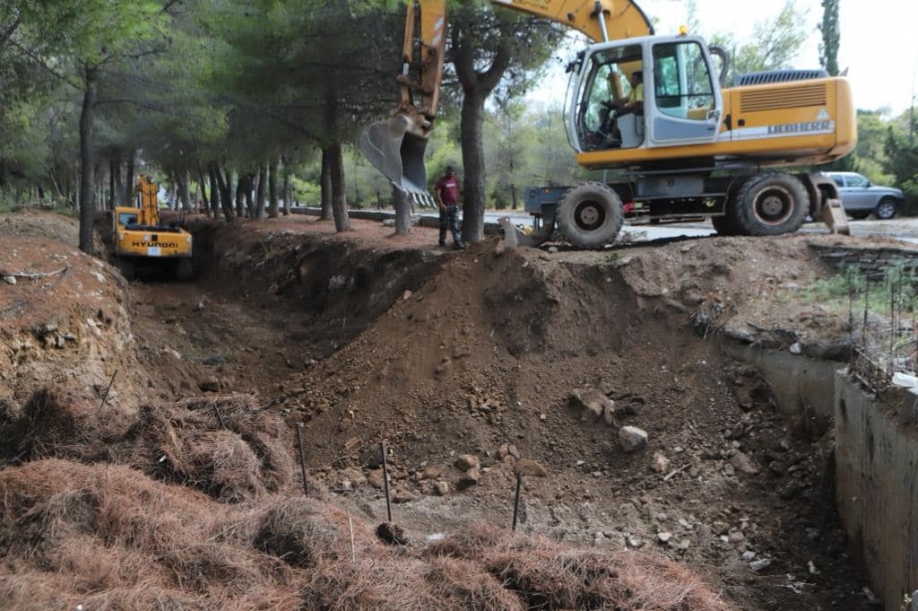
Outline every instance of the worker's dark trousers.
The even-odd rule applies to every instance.
[[[452,205],[440,209],[439,222],[439,245],[446,245],[447,227],[451,231],[454,243],[457,246],[461,244],[460,233],[458,205]]]

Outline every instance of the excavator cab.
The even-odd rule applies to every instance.
[[[608,167],[634,164],[640,157],[628,149],[653,148],[713,143],[720,133],[723,104],[712,58],[705,44],[700,39],[681,37],[648,37],[619,42],[596,44],[585,50],[571,81],[572,91],[567,97],[568,107],[565,112],[570,143],[575,150],[586,155],[589,165]]]

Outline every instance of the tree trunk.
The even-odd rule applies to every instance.
[[[123,198],[122,200],[125,205],[131,205],[133,198],[133,193],[135,178],[135,170],[136,152],[135,150],[131,150],[128,157],[124,184],[122,185],[123,189]]]
[[[246,213],[246,202],[247,188],[248,174],[244,173],[240,173],[238,179],[235,197],[236,211],[236,217],[243,217]]]
[[[96,68],[87,68],[84,80],[84,93],[83,102],[79,125],[80,141],[81,176],[79,200],[80,212],[79,249],[87,254],[94,254],[93,239],[94,217],[94,179],[93,136],[94,107],[96,102],[97,74]]]
[[[193,212],[192,200],[190,190],[190,177],[187,170],[181,170],[178,175],[179,185],[179,197],[182,204],[182,209],[186,212]]]
[[[321,184],[320,195],[321,193],[321,209],[320,220],[330,220],[332,217],[332,200],[331,161],[327,149],[323,148],[322,153]]]
[[[332,201],[332,211],[337,232],[351,231],[347,207],[346,189],[342,147],[339,142],[328,146],[330,164],[329,169],[331,181]]]
[[[255,218],[261,219],[264,215],[266,200],[267,178],[267,168],[265,164],[262,164],[259,169],[257,190],[256,195],[256,211]]]
[[[393,186],[392,191],[395,214],[395,235],[405,235],[409,233],[411,225],[410,220],[410,205],[407,194],[403,191]]]
[[[268,171],[269,172],[268,185],[269,197],[268,218],[277,218],[279,205],[278,198],[278,185],[277,176],[279,165],[279,160],[276,158],[272,158]]]
[[[292,199],[292,191],[291,174],[289,162],[289,159],[283,159],[283,207],[282,212],[284,216],[288,216],[290,213],[290,203]]]
[[[205,199],[206,204],[208,208],[210,216],[215,219],[218,218],[219,203],[219,196],[216,175],[211,166],[211,164],[208,164],[208,172],[209,194],[210,197]]]
[[[462,240],[466,242],[478,242],[483,238],[486,179],[482,130],[486,95],[480,96],[473,92],[466,92],[462,102],[461,117],[461,147],[463,162],[463,220],[461,230]]]
[[[209,210],[207,189],[208,183],[204,175],[203,170],[199,164],[197,165],[198,179],[200,187],[199,212],[203,212],[204,214],[208,214]]]
[[[250,218],[254,218],[255,214],[255,201],[253,195],[255,176],[252,172],[245,175],[246,178],[245,183],[245,201],[246,213]]]
[[[118,190],[118,175],[120,175],[120,160],[115,156],[109,160],[109,189],[107,207],[109,210],[113,210],[116,205],[117,194]]]
[[[235,217],[234,213],[231,186],[227,177],[217,163],[213,162],[212,166],[216,179],[220,202],[224,217],[228,223],[232,223]]]

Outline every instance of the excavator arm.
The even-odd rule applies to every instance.
[[[403,50],[402,70],[397,79],[400,97],[391,120],[377,122],[369,126],[361,135],[360,148],[369,161],[398,188],[413,196],[419,203],[434,203],[427,192],[424,153],[437,114],[442,76],[447,26],[446,0],[413,0],[408,2]],[[491,4],[543,17],[581,32],[595,42],[623,39],[653,34],[653,28],[648,18],[632,0],[491,0]]]

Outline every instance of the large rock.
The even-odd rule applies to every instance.
[[[383,489],[385,485],[384,473],[382,469],[375,469],[377,470],[372,470],[367,474],[366,478],[369,484],[378,489]]]
[[[480,480],[480,472],[478,468],[468,469],[461,479],[457,482],[456,486],[457,490],[464,490],[477,484]]]
[[[619,434],[619,440],[623,449],[626,453],[630,453],[638,451],[642,449],[646,446],[648,439],[648,434],[643,430],[639,428],[631,426],[625,426],[620,429]]]
[[[455,467],[463,471],[467,471],[474,468],[476,470],[480,468],[480,460],[476,455],[466,454],[458,457],[455,463]]]
[[[654,472],[663,474],[669,470],[670,462],[666,456],[659,452],[654,454],[653,460],[651,464],[651,468]]]
[[[547,470],[544,466],[537,462],[529,459],[521,459],[516,462],[513,469],[514,473],[521,476],[540,477],[547,477]]]
[[[615,403],[598,390],[590,388],[573,390],[569,396],[569,400],[572,406],[579,410],[580,420],[592,424],[601,420],[611,427],[616,424],[614,412],[615,408]]]
[[[741,452],[738,452],[730,458],[730,463],[736,470],[749,475],[754,475],[759,473],[759,469],[753,465],[753,464],[747,456]]]
[[[442,473],[442,469],[437,465],[430,465],[425,467],[423,471],[419,473],[417,477],[418,481],[433,480],[439,479]]]

